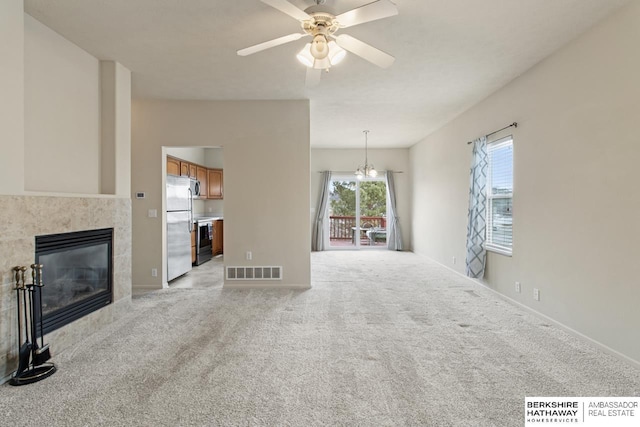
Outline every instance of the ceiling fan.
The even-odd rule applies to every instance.
[[[340,29],[345,28],[399,14],[396,5],[389,0],[378,0],[335,16],[322,7],[327,0],[316,0],[316,5],[309,7],[303,11],[286,0],[260,0],[264,3],[300,21],[303,32],[291,34],[239,50],[236,53],[241,56],[247,56],[277,46],[311,36],[312,40],[297,55],[298,60],[307,66],[306,86],[313,86],[319,83],[322,70],[327,70],[342,60],[347,50],[378,66],[384,68],[390,67],[396,58],[374,47],[346,34],[334,35]]]

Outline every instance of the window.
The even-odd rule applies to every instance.
[[[487,189],[487,228],[486,249],[507,255],[512,255],[512,207],[513,185],[513,138],[509,136],[488,144],[487,148],[488,166]]]
[[[329,188],[329,202],[327,206],[325,226],[325,247],[332,249],[357,249],[370,248],[387,249],[386,238],[388,195],[385,177],[358,180],[352,175],[347,176],[332,176]]]

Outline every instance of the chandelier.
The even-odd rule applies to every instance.
[[[373,164],[368,164],[368,136],[369,130],[364,130],[363,132],[365,135],[365,161],[364,165],[360,165],[355,172],[356,177],[359,179],[376,177],[378,173],[377,172]]]

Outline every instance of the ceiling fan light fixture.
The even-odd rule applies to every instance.
[[[346,50],[342,49],[336,42],[332,40],[328,45],[329,53],[329,58],[331,65],[336,65],[342,61],[346,55]]]
[[[303,10],[289,0],[261,0],[262,2],[299,21],[302,31],[283,36],[236,51],[239,56],[248,56],[264,50],[296,41],[303,37],[311,37],[312,41],[296,54],[297,59],[308,68],[306,82],[309,87],[318,83],[320,76],[315,70],[326,70],[342,61],[348,51],[382,68],[390,67],[396,58],[368,44],[346,34],[334,35],[338,30],[397,15],[398,11],[392,0],[373,0],[369,3],[342,13],[335,15],[331,8],[324,8],[325,0],[314,0],[316,4]]]
[[[307,43],[297,55],[297,59],[304,65],[309,68],[314,67],[315,58],[312,56],[311,51],[311,43]]]
[[[313,57],[320,60],[326,58],[329,53],[329,49],[326,37],[322,34],[315,35],[311,44],[310,52]]]
[[[326,57],[322,59],[316,59],[314,62],[313,68],[315,69],[328,70],[331,66],[330,58]]]

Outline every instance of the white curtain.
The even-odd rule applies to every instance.
[[[401,231],[399,221],[399,217],[397,216],[396,201],[396,196],[393,172],[387,170],[386,175],[386,181],[390,203],[387,221],[387,245],[389,250],[403,251],[403,247]]]
[[[317,207],[315,222],[313,229],[312,240],[312,251],[324,251],[324,222],[327,205],[329,194],[329,186],[331,178],[331,171],[324,171],[320,191]]]
[[[486,232],[486,191],[487,171],[488,167],[486,145],[487,137],[482,137],[473,141],[473,155],[470,174],[470,181],[469,200],[466,253],[466,275],[473,278],[482,278],[484,274],[486,258],[486,251],[484,247]]]

